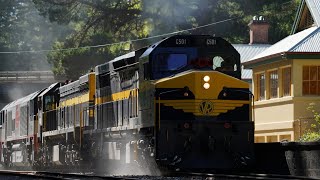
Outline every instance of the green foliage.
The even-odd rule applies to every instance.
[[[269,34],[272,34],[269,38],[270,42],[276,42],[288,36],[288,35],[291,30],[293,24],[297,9],[298,3],[297,1],[282,1],[282,5],[278,5],[280,4],[275,2],[263,6],[263,10],[261,14],[269,20],[270,24]]]
[[[309,111],[313,114],[313,119],[315,121],[311,123],[310,129],[306,130],[306,132],[300,137],[299,141],[307,142],[312,141],[319,141],[320,139],[320,114],[315,109],[315,105],[314,103],[310,103],[307,109]]]
[[[253,16],[264,16],[266,20],[270,23],[269,36],[270,43],[274,43],[289,35],[294,19],[298,5],[298,1],[278,0],[261,0],[257,1],[243,0],[217,0],[213,1],[201,0],[192,0],[187,2],[179,0],[152,0],[154,1],[143,0],[143,14],[149,22],[151,30],[151,35],[156,34],[161,34],[190,28],[221,21],[232,18],[236,18],[234,20],[191,31],[187,33],[194,34],[210,34],[223,37],[234,43],[249,43],[249,34],[247,25]]]
[[[319,141],[320,139],[320,133],[318,132],[316,132],[309,130],[307,131],[303,134],[304,135],[300,137],[299,141],[306,142]]]
[[[125,53],[123,49],[123,45],[114,45],[114,46],[103,48],[81,48],[72,50],[56,51],[52,52],[48,54],[48,59],[49,63],[53,65],[53,71],[56,76],[64,79],[66,78],[74,80],[78,79],[82,75],[86,73],[90,69],[94,69],[95,65],[101,64],[116,57],[117,55]],[[56,42],[53,49],[63,49],[67,46],[62,42]]]
[[[75,79],[96,65],[103,63],[126,52],[123,47],[129,44],[121,44],[96,48],[75,48],[103,44],[114,43],[177,31],[196,27],[232,18],[237,19],[183,33],[196,34],[210,34],[223,37],[233,43],[249,43],[249,35],[247,25],[253,16],[263,15],[271,25],[269,32],[270,43],[276,42],[289,35],[299,0],[292,1],[286,0],[261,0],[257,1],[245,0],[192,0],[188,1],[180,0],[98,0],[91,1],[87,0],[14,0],[10,1],[0,0],[1,5],[0,14],[0,51],[9,51],[51,49],[58,51],[39,53],[0,54],[0,58],[5,60],[0,61],[0,70],[31,70],[42,69],[45,59],[50,63],[56,76]],[[161,39],[155,38],[151,40],[137,41],[132,43],[132,48],[137,49]],[[73,48],[72,50],[59,50]]]
[[[306,109],[312,112],[314,120],[315,120],[315,124],[312,124],[312,127],[315,128],[320,127],[320,116],[319,111],[318,113],[315,109],[315,105],[314,103],[310,103],[308,108]]]
[[[41,14],[50,18],[50,20],[59,24],[65,24],[72,28],[73,31],[63,40],[57,41],[53,47],[54,50],[74,48],[70,50],[55,51],[48,54],[48,62],[53,65],[53,72],[58,76],[63,76],[69,79],[76,79],[90,69],[94,68],[97,64],[101,64],[112,59],[120,54],[125,53],[124,50],[125,43],[111,46],[107,46],[99,48],[76,48],[102,44],[109,44],[127,40],[145,37],[148,32],[145,21],[141,17],[142,6],[139,0],[110,0],[88,1],[84,0],[76,1],[61,1],[49,0],[45,1],[39,0],[33,0]]]
[[[60,37],[64,33],[65,35],[65,28],[50,22],[46,19],[38,14],[38,12],[31,0],[0,0],[1,5],[0,10],[0,52],[15,51],[30,51],[44,49],[50,49],[53,41]],[[4,71],[13,70],[17,71],[22,70],[50,70],[50,67],[47,61],[46,53],[17,53],[15,54],[0,54],[0,70]]]

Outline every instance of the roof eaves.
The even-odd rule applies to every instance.
[[[320,52],[287,52],[285,56],[286,56],[287,59],[320,59]]]
[[[254,67],[262,65],[268,64],[279,61],[283,60],[294,59],[320,59],[320,52],[281,52],[283,53],[279,53],[264,57],[246,62],[242,63],[245,69],[251,69]]]
[[[282,60],[285,56],[286,52],[282,52],[280,53],[274,54],[260,58],[249,61],[242,63],[242,65],[243,65],[245,69],[252,69],[252,68],[257,66],[271,63]]]
[[[293,26],[292,25],[292,29],[290,35],[296,34],[295,33],[296,31],[299,23],[301,19],[301,15],[306,4],[305,5],[305,0],[302,0],[300,3],[299,8],[298,6],[298,11],[297,11]]]

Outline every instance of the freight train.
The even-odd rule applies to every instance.
[[[36,169],[48,170],[56,168],[69,169],[80,167],[84,167],[103,170],[116,164],[132,167],[149,167],[154,166],[181,169],[237,169],[249,166],[254,162],[254,123],[251,118],[251,107],[252,95],[249,90],[249,85],[241,79],[240,55],[231,44],[222,38],[205,35],[175,35],[160,41],[146,48],[140,49],[118,57],[103,64],[96,66],[94,71],[82,76],[77,80],[69,83],[57,83],[8,104],[0,112],[0,138],[1,144],[0,155],[0,161],[4,167],[18,168],[27,166]]]

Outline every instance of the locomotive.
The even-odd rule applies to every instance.
[[[146,48],[139,49],[97,66],[94,71],[82,76],[77,80],[67,84],[57,83],[8,104],[0,112],[0,133],[1,137],[0,162],[6,167],[18,168],[27,166],[36,169],[73,169],[82,167],[105,170],[118,165],[122,167],[166,167],[185,170],[192,169],[239,169],[250,166],[254,161],[254,123],[251,117],[251,107],[252,95],[249,90],[249,85],[241,79],[240,55],[231,44],[222,38],[205,35],[175,35],[160,41]]]

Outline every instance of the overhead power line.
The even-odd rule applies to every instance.
[[[39,53],[48,52],[65,51],[81,49],[90,48],[99,48],[114,45],[124,44],[124,43],[141,41],[144,40],[157,38],[161,37],[168,36],[194,30],[210,26],[226,22],[234,20],[239,18],[241,17],[234,17],[236,18],[231,18],[215,22],[203,25],[196,27],[191,28],[177,31],[172,32],[158,35],[142,38],[124,41],[114,43],[110,43],[97,45],[88,46],[84,46],[72,48],[53,49],[52,50],[48,49],[44,50],[34,50],[16,51],[6,51],[0,52],[0,54],[10,54],[29,53]]]
[[[115,43],[110,43],[97,45],[85,46],[70,48],[54,49],[34,50],[14,51],[4,51],[0,52],[0,54],[11,54],[30,53],[37,53],[50,52],[65,51],[81,49],[90,48],[99,48],[109,46],[122,44],[131,42],[135,42],[145,40],[157,38],[161,37],[168,36],[194,30],[203,28],[214,25],[230,21],[241,18],[244,16],[239,16],[237,17],[231,18],[215,22],[203,25],[200,26],[187,29],[176,31],[168,33],[142,38],[130,40],[117,42]],[[282,6],[290,3],[294,1],[295,0],[290,0],[279,5],[281,5]],[[259,10],[261,11],[255,12],[258,13],[264,10]]]

